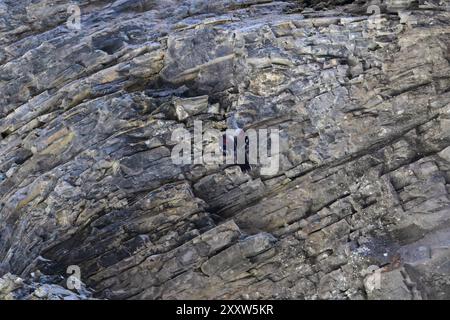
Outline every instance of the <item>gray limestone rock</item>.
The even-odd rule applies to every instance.
[[[370,1],[172,0],[133,1],[73,0],[0,1],[0,299],[364,299],[446,299],[450,298],[450,1],[386,1],[380,4],[380,16],[370,16]],[[261,165],[252,165],[250,171],[233,164],[175,164],[170,155],[177,142],[171,139],[175,129],[194,131],[194,121],[202,121],[203,129],[279,129],[279,171],[266,176]],[[81,279],[93,294],[79,293],[64,288],[69,266],[79,266]],[[81,14],[79,29],[71,27],[74,12],[68,6],[77,4]],[[48,274],[39,281],[30,274]]]

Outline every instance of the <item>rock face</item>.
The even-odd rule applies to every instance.
[[[21,278],[9,273],[0,278],[0,299],[3,300],[84,300],[92,298],[90,292],[83,286],[79,286],[79,295],[59,285],[55,284],[55,282],[61,282],[63,279],[54,276],[52,277],[34,274],[33,272],[31,278],[34,281],[25,281]]]
[[[96,298],[133,299],[265,299],[450,299],[450,1],[385,1],[378,6],[381,16],[368,16],[368,1],[173,0],[82,0],[78,1],[0,0],[0,265],[1,286],[10,288],[0,299],[13,292],[15,275],[25,278],[37,270],[52,276],[65,276],[68,265],[80,266],[82,281],[95,291]],[[262,176],[258,166],[245,173],[236,165],[177,165],[171,160],[172,132],[179,127],[192,131],[194,120],[203,120],[203,128],[278,128],[280,132],[280,170],[276,175]],[[80,30],[69,28],[69,4],[78,3],[81,13]],[[25,293],[15,298],[30,298]]]

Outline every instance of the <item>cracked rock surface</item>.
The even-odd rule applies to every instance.
[[[65,276],[68,265],[79,265],[83,282],[93,289],[95,298],[122,299],[450,299],[450,1],[383,1],[378,17],[367,15],[368,1],[172,0],[79,0],[0,0],[0,277],[0,299],[14,291],[18,276],[25,278],[37,270],[49,276]],[[171,161],[172,133],[178,127],[192,131],[194,120],[203,120],[203,129],[223,129],[237,125],[242,128],[278,128],[280,132],[280,169],[276,175],[262,176],[258,166],[245,173],[236,165],[176,165]],[[77,2],[81,11],[81,30],[68,28],[68,6]]]
[[[9,273],[0,278],[0,300],[81,300],[92,299],[91,293],[81,284],[77,294],[56,283],[63,282],[62,277],[52,276],[47,276],[37,273],[32,273],[30,279],[26,280]]]

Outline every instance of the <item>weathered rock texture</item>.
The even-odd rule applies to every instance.
[[[25,281],[21,278],[8,273],[0,278],[0,300],[83,300],[92,299],[91,294],[84,286],[78,287],[79,295],[55,283],[64,282],[63,277],[51,276],[51,277],[33,273],[28,281]]]
[[[366,1],[175,0],[80,0],[81,31],[66,27],[68,0],[0,0],[0,276],[8,272],[24,277],[37,270],[49,275],[64,275],[68,265],[80,265],[83,280],[99,298],[150,299],[274,298],[281,299],[450,298],[450,1],[408,1],[400,8],[391,0],[380,5],[381,19],[368,18]],[[236,124],[244,128],[280,128],[281,145],[280,172],[274,176],[261,176],[258,168],[243,174],[238,166],[178,166],[171,161],[171,132],[180,126],[192,130],[194,120],[203,120],[203,127],[222,129]],[[381,285],[370,283],[379,273]],[[372,275],[370,266],[381,268]]]

